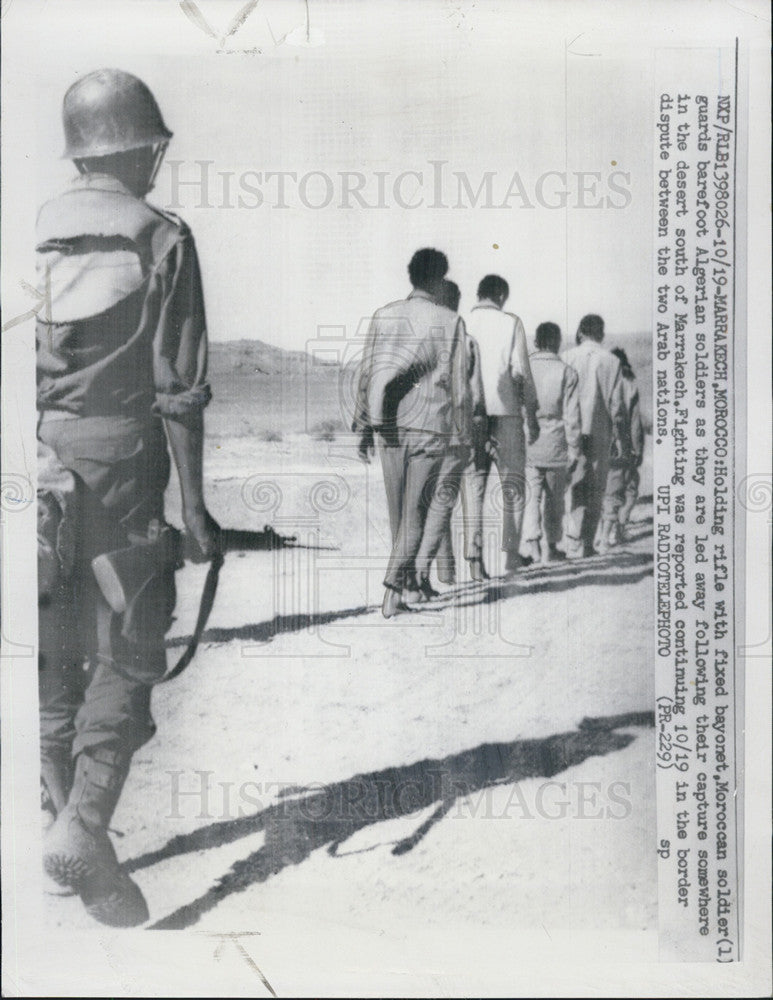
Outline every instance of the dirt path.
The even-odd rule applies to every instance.
[[[306,927],[335,926],[342,935],[399,933],[407,920],[437,927],[449,921],[481,928],[653,927],[656,905],[651,711],[651,522],[648,502],[638,504],[630,542],[612,555],[528,570],[512,580],[462,581],[421,612],[384,622],[379,611],[387,525],[379,473],[334,458],[322,467],[280,456],[267,475],[281,493],[280,506],[265,510],[243,507],[252,456],[233,450],[213,463],[213,510],[224,524],[294,526],[302,541],[337,547],[230,554],[201,651],[183,676],[153,693],[158,735],[139,752],[114,819],[117,849],[147,896],[153,928],[252,929],[267,934],[291,921]],[[189,565],[177,576],[181,602],[170,644],[175,654],[192,624],[205,570]],[[89,927],[78,901],[54,899],[47,908],[54,923]],[[256,477],[252,503],[266,506]],[[318,511],[305,511],[316,483]]]

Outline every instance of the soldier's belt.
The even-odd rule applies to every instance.
[[[79,415],[68,411],[47,409],[39,412],[38,426],[49,423],[62,421],[79,419]]]

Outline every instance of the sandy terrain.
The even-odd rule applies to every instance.
[[[224,526],[291,530],[307,548],[228,555],[208,629],[195,661],[181,677],[153,692],[158,735],[138,753],[113,822],[117,849],[148,898],[152,927],[258,931],[265,936],[296,927],[300,941],[333,927],[341,948],[355,947],[360,935],[389,933],[401,941],[411,926],[459,925],[482,929],[653,928],[656,908],[651,708],[653,700],[651,633],[651,509],[648,496],[635,508],[630,542],[613,555],[524,571],[518,578],[474,585],[461,567],[460,582],[425,610],[385,622],[379,612],[388,531],[380,468],[356,463],[348,435],[325,443],[297,433],[273,443],[222,433],[207,440],[207,489],[212,511]],[[170,640],[170,662],[192,628],[205,569],[188,564],[178,575],[178,616]],[[52,899],[46,910],[55,924],[76,928],[90,925],[77,900]],[[490,567],[497,572],[497,514],[489,499]],[[175,521],[177,497],[170,491],[170,513]],[[650,493],[647,462],[641,491]]]

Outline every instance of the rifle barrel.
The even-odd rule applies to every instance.
[[[338,551],[339,547],[335,546],[318,545],[298,542],[296,536],[286,536],[273,531],[254,531],[246,529],[228,529],[221,529],[221,547],[224,552],[233,551],[263,551],[281,548],[302,548],[311,550]]]

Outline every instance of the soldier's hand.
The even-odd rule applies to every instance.
[[[370,464],[372,456],[374,452],[374,433],[372,428],[365,428],[361,433],[357,452],[358,458],[366,464]]]
[[[220,540],[220,527],[205,508],[192,511],[184,511],[183,515],[187,533],[196,543],[201,554],[200,561],[208,561],[214,558],[221,551]]]
[[[540,431],[539,423],[536,421],[528,421],[528,427],[527,442],[529,445],[533,445],[539,437]]]
[[[263,529],[263,533],[269,549],[276,549],[281,548],[286,545],[291,545],[297,541],[297,535],[283,535],[276,532],[271,525],[265,525]]]

